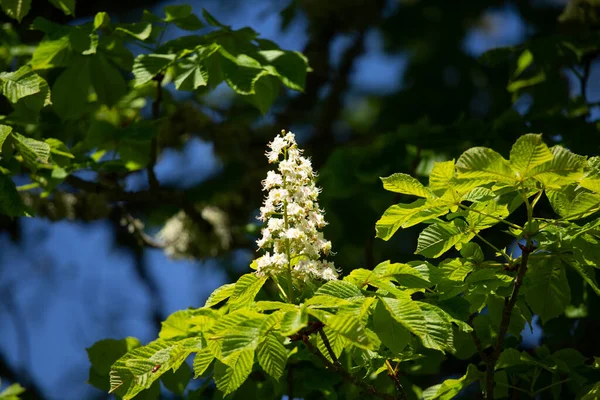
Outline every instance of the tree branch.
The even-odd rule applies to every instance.
[[[158,151],[158,139],[156,134],[152,139],[151,143],[150,158],[148,166],[147,165],[148,180],[150,191],[155,191],[159,189],[159,183],[154,170],[157,161]],[[159,74],[154,79],[156,82],[157,87],[156,96],[152,104],[152,119],[157,120],[160,116],[160,107],[162,99],[162,82],[164,78],[164,74]]]
[[[310,343],[308,335],[303,335],[302,340],[309,352],[310,352],[319,358],[327,368],[341,375],[345,380],[363,390],[378,398],[385,400],[395,400],[395,397],[381,392],[373,386],[366,383],[363,380],[352,375],[347,371],[338,363],[333,363],[316,348]]]
[[[517,301],[520,288],[522,286],[527,269],[529,255],[533,252],[534,248],[530,238],[528,237],[526,246],[522,246],[522,256],[517,275],[514,282],[513,290],[510,297],[505,298],[505,302],[500,323],[497,339],[493,352],[489,357],[487,361],[486,376],[486,400],[493,400],[494,396],[493,392],[495,384],[494,380],[495,368],[498,359],[502,350],[504,343],[506,334],[508,330],[512,311]]]

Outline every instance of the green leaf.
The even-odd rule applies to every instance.
[[[304,90],[307,72],[310,70],[307,59],[302,53],[291,51],[285,51],[277,49],[271,50],[262,50],[257,53],[267,62],[262,66],[286,86],[293,90],[302,91]]]
[[[280,94],[280,83],[272,76],[263,76],[254,84],[254,94],[243,96],[245,100],[249,101],[253,105],[263,114],[266,114],[271,106]]]
[[[232,357],[242,351],[250,349],[255,350],[261,338],[260,335],[265,318],[262,314],[260,318],[249,318],[234,326],[229,328],[228,330],[218,336],[221,340],[221,354],[219,358],[221,361],[226,362]]]
[[[484,261],[484,253],[478,243],[470,242],[463,245],[460,251],[461,256],[476,263],[480,263]]]
[[[12,127],[11,127],[7,125],[0,125],[0,152],[5,141],[12,131]]]
[[[390,206],[376,223],[376,237],[388,241],[399,228],[407,228],[422,222],[439,217],[448,213],[451,203],[445,199],[421,199],[409,204],[399,204]]]
[[[186,388],[188,384],[192,377],[192,372],[188,364],[184,363],[175,371],[170,370],[166,372],[161,376],[161,380],[166,388],[173,393],[179,396],[183,396]]]
[[[236,282],[233,293],[230,298],[228,303],[231,307],[233,311],[245,306],[253,302],[256,296],[268,278],[265,276],[259,277],[254,273],[249,273],[244,275]]]
[[[174,5],[172,6],[165,6],[164,10],[165,14],[164,22],[172,22],[178,27],[185,30],[193,31],[198,30],[204,27],[204,25],[199,19],[196,15],[192,14],[192,7],[189,5]]]
[[[122,73],[110,62],[106,58],[103,54],[97,54],[91,64],[91,81],[100,103],[105,104],[110,107],[114,106],[128,91],[128,85]]]
[[[551,161],[554,157],[552,153],[543,141],[541,134],[526,134],[517,139],[510,152],[510,163],[513,169],[517,171],[521,177],[526,177],[529,172],[534,168],[540,165]]]
[[[453,398],[469,385],[484,378],[483,373],[479,371],[475,365],[470,364],[465,375],[458,379],[450,379],[446,380],[441,384],[435,385],[424,390],[422,396],[423,400],[433,400],[437,399],[442,400],[449,400]]]
[[[259,364],[265,372],[276,380],[279,380],[285,370],[288,354],[283,342],[283,337],[272,330],[266,336],[262,342],[259,345],[256,353]]]
[[[166,320],[162,322],[159,338],[166,340],[181,339],[193,336],[197,336],[199,332],[204,332],[212,327],[219,317],[219,314],[214,310],[207,308],[202,308],[198,309],[194,309],[180,310],[168,316]]]
[[[326,324],[332,331],[341,336],[348,342],[360,348],[368,349],[372,347],[365,328],[358,317],[352,314],[346,313],[340,313],[333,316],[327,320]]]
[[[75,15],[75,0],[50,0],[50,1],[54,6],[62,11],[66,15]]]
[[[15,145],[17,149],[22,156],[25,164],[34,171],[36,171],[38,163],[47,163],[50,155],[50,145],[44,142],[23,136],[15,132],[12,132],[12,136],[15,140]]]
[[[461,220],[455,219],[448,223],[436,223],[429,226],[420,233],[418,240],[417,249],[415,254],[420,254],[427,257],[436,258],[443,254],[456,244],[467,242],[474,236],[474,233],[467,231],[467,225]]]
[[[457,161],[456,166],[458,173],[458,178],[468,180],[474,180],[483,184],[491,182],[501,182],[514,183],[516,177],[508,161],[504,159],[501,155],[491,149],[483,147],[473,147],[462,154]]]
[[[425,187],[416,179],[409,175],[401,173],[396,173],[388,177],[381,178],[384,188],[385,189],[393,192],[427,198],[432,196],[431,191]]]
[[[133,72],[135,79],[134,86],[137,87],[149,82],[157,75],[167,68],[172,63],[175,58],[175,54],[142,54],[135,58],[133,68]]]
[[[597,282],[595,268],[597,268],[597,264],[587,262],[583,251],[578,247],[577,243],[580,242],[579,238],[573,241],[574,257],[571,257],[567,255],[561,255],[561,258],[564,262],[572,267],[594,291],[600,297],[600,287]]]
[[[176,64],[174,78],[175,86],[177,90],[191,91],[196,89],[201,86],[206,86],[208,81],[208,72],[201,59],[198,55],[195,54],[183,59]]]
[[[210,349],[204,348],[197,353],[194,359],[193,364],[194,374],[194,378],[197,378],[203,374],[208,368],[211,364],[215,358]]]
[[[152,23],[144,21],[142,22],[130,23],[126,23],[118,24],[115,30],[133,38],[143,41],[149,38],[152,32]]]
[[[568,150],[560,146],[553,146],[550,150],[553,155],[553,159],[530,170],[527,176],[535,178],[547,188],[559,189],[563,186],[573,183],[583,178],[584,170],[587,157],[574,154]]]
[[[111,339],[107,339],[99,341],[86,350],[91,364],[88,382],[99,389],[106,391],[110,389],[109,377],[111,366],[121,357],[125,354],[141,345],[138,339],[132,337],[128,337],[120,340]]]
[[[281,321],[281,334],[285,336],[289,336],[294,334],[303,328],[307,326],[308,322],[308,315],[305,308],[301,307],[294,310],[285,312]]]
[[[10,216],[8,217],[33,216],[33,211],[28,208],[24,203],[16,188],[15,184],[9,176],[0,173],[0,214]]]
[[[579,219],[587,216],[595,212],[600,204],[600,195],[592,192],[582,187],[574,185],[570,185],[557,189],[547,189],[545,192],[554,211],[564,219],[568,220]]]
[[[84,111],[88,103],[88,97],[90,92],[91,80],[91,56],[78,56],[68,68],[58,76],[52,88],[52,96],[53,108],[57,115],[64,120],[78,118]]]
[[[20,384],[16,383],[15,383],[6,388],[4,391],[0,392],[0,400],[20,400],[19,395],[25,393],[26,390]]]
[[[161,339],[156,340],[143,347],[139,347],[129,352],[115,362],[110,371],[110,393],[114,393],[126,400],[133,398],[142,390],[147,389],[169,369],[177,370],[189,355],[202,349],[202,338],[197,337],[176,341],[165,341]]]
[[[409,295],[403,292],[395,293],[396,298],[381,298],[382,302],[392,317],[420,339],[425,347],[443,351],[452,348],[453,337],[452,334],[452,325],[443,312],[438,307],[425,303],[420,303],[413,301]]]
[[[597,400],[600,396],[600,382],[598,382],[590,388],[588,392],[579,399],[581,400]]]
[[[29,13],[31,5],[31,0],[1,0],[0,4],[5,13],[10,17],[16,19],[20,23],[25,16]]]
[[[348,299],[354,297],[363,297],[363,295],[359,288],[355,285],[345,281],[341,281],[333,280],[335,281],[330,281],[321,286],[316,292],[315,295],[328,295],[342,299]]]
[[[18,70],[10,73],[6,72],[0,73],[0,90],[12,103],[16,103],[20,99],[40,92],[41,78],[28,66],[23,66]]]
[[[392,316],[380,300],[377,304],[373,314],[373,329],[378,336],[382,343],[395,353],[401,353],[410,342],[411,338],[410,332],[408,331],[395,319]]]
[[[346,347],[346,340],[340,335],[331,329],[327,326],[323,327],[323,331],[326,336],[330,346],[335,356],[338,360],[340,356]],[[316,336],[317,348],[329,361],[334,362],[329,351],[322,338],[320,334]]]
[[[225,364],[217,360],[214,369],[214,378],[217,388],[225,395],[231,393],[240,387],[248,377],[252,369],[254,354],[254,350],[247,350],[236,354],[227,364]]]
[[[110,26],[111,20],[109,15],[105,12],[98,12],[95,17],[94,20],[94,30],[102,29],[106,28]]]
[[[470,228],[476,232],[477,232],[490,227],[498,223],[510,214],[507,204],[501,204],[495,200],[490,200],[490,201],[472,204],[467,210],[467,214],[465,218]]]
[[[54,40],[43,40],[36,48],[30,61],[31,67],[35,70],[67,66],[70,61],[72,53],[70,45],[69,35],[66,34]]]
[[[530,265],[527,273],[524,287],[526,300],[532,311],[539,316],[543,323],[562,314],[568,305],[570,304],[571,296],[570,288],[567,279],[565,269],[558,257],[553,257],[548,259],[542,259]]]
[[[229,284],[225,284],[218,288],[213,291],[206,301],[204,307],[211,307],[229,298],[234,292],[236,283],[231,283]]]
[[[455,163],[453,159],[449,161],[441,162],[435,162],[429,176],[429,185],[432,190],[442,189],[445,190],[447,189],[454,178],[455,174]]]
[[[240,54],[236,56],[231,55],[223,48],[219,48],[219,53],[221,56],[221,65],[224,79],[229,86],[237,93],[243,95],[255,94],[255,83],[262,77],[268,75],[268,71],[264,70],[259,62],[253,58],[245,54]]]

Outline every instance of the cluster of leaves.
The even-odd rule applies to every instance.
[[[3,53],[0,63],[14,72],[0,72],[0,93],[11,103],[11,112],[1,117],[0,134],[0,213],[13,217],[33,214],[34,210],[22,201],[10,176],[29,174],[31,181],[18,189],[22,191],[34,189],[47,196],[74,173],[83,170],[101,173],[125,174],[153,167],[156,161],[157,137],[165,121],[160,118],[160,102],[172,95],[164,87],[172,82],[174,89],[202,95],[223,82],[262,112],[266,112],[284,86],[293,90],[302,90],[309,67],[306,59],[301,53],[282,50],[273,42],[259,38],[256,32],[249,28],[236,30],[219,22],[204,9],[202,20],[193,13],[190,5],[166,6],[162,17],[146,11],[140,23],[115,23],[106,12],[99,12],[91,22],[75,25],[60,25],[37,16],[31,27],[44,34],[44,39],[35,47],[15,43],[9,52]],[[2,1],[2,7],[8,15],[19,20],[29,11],[30,1]],[[193,33],[165,42],[161,40],[170,26]],[[74,13],[74,1],[52,1],[67,13]],[[152,102],[151,113],[146,106],[149,98]]]
[[[142,347],[134,338],[102,341],[87,350],[91,361],[90,382],[127,400],[141,393],[156,399],[159,379],[167,389],[181,395],[192,376],[204,378],[202,387],[186,394],[191,400],[210,393],[212,378],[222,395],[233,394],[233,398],[278,398],[282,396],[312,398],[357,397],[451,399],[464,390],[482,391],[487,399],[507,397],[512,390],[534,397],[551,393],[556,398],[594,399],[600,389],[600,358],[584,356],[572,348],[551,352],[543,345],[531,353],[519,349],[521,333],[537,314],[543,323],[565,313],[575,316],[585,310],[572,308],[571,285],[577,285],[576,303],[584,304],[586,292],[600,293],[596,279],[600,219],[590,219],[584,226],[572,222],[594,215],[600,208],[600,165],[597,158],[577,155],[560,146],[548,148],[539,135],[529,134],[517,139],[507,160],[491,149],[480,147],[469,149],[456,161],[435,163],[427,187],[404,173],[382,178],[385,189],[420,198],[412,203],[392,205],[377,223],[377,236],[387,241],[397,229],[424,223],[428,225],[419,236],[416,253],[431,258],[438,258],[454,247],[461,256],[444,259],[436,265],[426,260],[402,263],[382,262],[372,270],[356,269],[342,279],[315,286],[294,288],[302,294],[294,305],[269,295],[266,283],[285,286],[285,277],[275,277],[273,282],[250,273],[215,290],[202,308],[175,312],[164,323],[158,339]],[[427,361],[445,352],[471,362],[464,376],[422,389],[411,384],[410,374],[426,373]],[[480,234],[486,229],[497,224],[505,224],[509,240],[520,252],[497,247]],[[537,218],[532,211],[545,194],[559,218]],[[528,221],[523,227],[509,221],[509,216],[524,207]],[[496,257],[488,261],[476,239],[495,250]],[[194,353],[193,373],[185,360]],[[317,378],[326,372],[334,375],[326,380]],[[568,277],[569,270],[581,279]],[[310,380],[301,379],[309,370]]]
[[[19,400],[19,395],[24,394],[25,390],[22,386],[17,383],[11,385],[1,392],[0,393],[0,400]]]

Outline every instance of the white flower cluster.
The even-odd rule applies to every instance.
[[[310,161],[302,156],[302,152],[297,146],[294,133],[282,131],[269,145],[270,150],[266,154],[269,162],[278,164],[277,172],[269,171],[266,178],[262,183],[264,191],[268,191],[259,219],[267,224],[262,230],[262,237],[257,241],[258,247],[266,251],[264,255],[257,259],[257,271],[259,275],[284,273],[290,269],[293,277],[302,280],[315,279],[332,280],[337,279],[338,274],[332,262],[320,260],[321,255],[328,255],[331,251],[331,242],[327,241],[318,230],[326,225],[322,211],[319,207],[317,200],[320,189],[315,186],[315,176]]]

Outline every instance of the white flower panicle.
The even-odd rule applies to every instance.
[[[319,207],[317,200],[320,189],[315,186],[316,175],[309,160],[302,156],[302,152],[298,147],[293,133],[282,131],[268,146],[270,150],[266,152],[269,163],[277,163],[277,171],[269,171],[266,178],[262,182],[263,190],[268,192],[258,219],[266,223],[262,231],[262,237],[257,241],[258,247],[266,251],[257,261],[257,273],[261,275],[285,273],[291,269],[292,277],[302,280],[315,279],[332,280],[337,279],[338,274],[333,263],[321,259],[322,255],[328,256],[331,251],[331,242],[327,241],[319,230],[326,225],[323,212]]]

